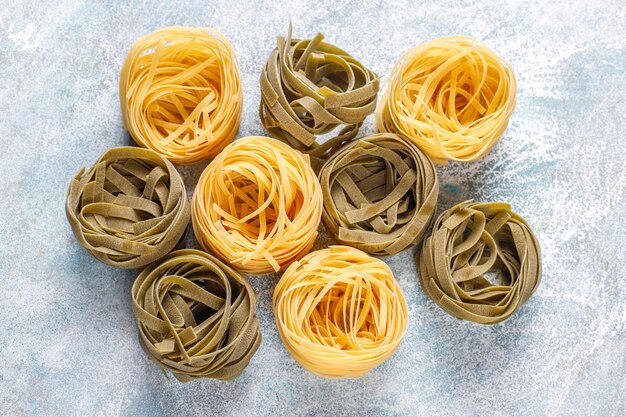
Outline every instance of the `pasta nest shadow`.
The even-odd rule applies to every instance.
[[[214,29],[174,27],[169,27],[156,31],[137,40],[130,50],[120,74],[120,99],[124,125],[138,145],[152,149],[177,164],[190,164],[217,155],[233,138],[239,127],[243,105],[243,96],[238,63],[233,48],[224,36]]]
[[[379,88],[379,77],[345,51],[322,40],[324,35],[318,34],[311,39],[292,39],[290,25],[287,38],[277,37],[278,45],[271,53],[260,77],[261,94],[260,117],[265,128],[274,136],[303,152],[308,153],[315,157],[323,158],[356,136],[365,118],[375,110],[377,95]],[[341,130],[322,144],[317,143],[318,137],[327,134],[340,126]]]
[[[193,197],[192,214],[194,232],[202,247],[209,250],[241,272],[263,274],[282,270],[292,262],[309,252],[315,242],[322,212],[322,196],[320,184],[311,167],[308,157],[277,140],[264,137],[247,137],[235,141],[207,166],[200,178]]]
[[[384,362],[395,352],[406,332],[408,323],[408,312],[405,298],[389,267],[383,262],[357,249],[344,246],[331,246],[330,248],[313,252],[291,265],[285,272],[275,288],[273,296],[273,307],[280,336],[292,356],[308,371],[325,378],[356,378],[365,376],[370,370]]]
[[[260,345],[261,337],[256,311],[256,296],[253,289],[241,275],[208,254],[197,250],[177,250],[165,257],[160,263],[151,265],[140,273],[132,287],[133,309],[137,322],[141,342],[147,354],[165,370],[171,371],[176,378],[184,382],[196,378],[233,379],[241,374]]]
[[[190,207],[182,178],[171,163],[151,150],[133,147],[118,147],[106,151],[89,170],[81,169],[71,181],[66,200],[66,214],[73,231],[80,244],[101,262],[113,266],[127,268],[140,268],[161,258],[174,248],[185,233],[190,217]]]
[[[377,110],[377,123],[379,131],[393,132],[410,139],[437,163],[444,163],[449,160],[458,161],[473,161],[481,158],[489,152],[503,134],[514,109],[516,100],[516,80],[510,65],[492,51],[472,38],[459,36],[451,36],[433,40],[418,46],[405,53],[394,66]]]
[[[428,296],[444,310],[455,317],[483,324],[493,324],[507,319],[523,305],[539,286],[541,275],[541,254],[537,240],[527,223],[505,203],[480,203],[464,202],[444,212],[435,222],[431,236],[426,239],[419,257],[419,268],[421,285]]]
[[[319,176],[324,198],[323,220],[330,232],[339,243],[355,247],[376,255],[392,255],[416,245],[431,224],[436,210],[438,194],[438,183],[436,171],[431,161],[414,144],[393,134],[385,133],[363,137],[348,144],[331,156],[321,168]]]

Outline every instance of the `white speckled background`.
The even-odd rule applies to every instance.
[[[626,121],[626,11],[623,1],[491,1],[479,6],[476,1],[318,1],[246,2],[177,0],[164,2],[5,1],[0,1],[0,240],[0,415],[131,415],[360,415],[620,416],[625,414],[625,255]],[[397,57],[411,46],[442,35],[465,34],[480,39],[510,61],[518,76],[518,104],[506,133],[494,150],[480,162],[439,167],[441,187],[440,210],[469,198],[507,201],[532,224],[543,250],[544,281],[529,302],[507,322],[489,327],[454,320],[427,299],[418,284],[412,251],[388,259],[410,304],[410,329],[396,355],[364,379],[325,381],[306,372],[290,357],[278,338],[271,310],[271,291],[278,277],[251,278],[260,296],[259,315],[265,340],[245,373],[234,382],[200,381],[184,384],[165,377],[157,366],[147,360],[138,343],[129,294],[136,271],[118,270],[98,263],[76,243],[64,215],[64,197],[70,178],[83,165],[90,165],[109,147],[131,143],[122,125],[118,101],[118,75],[125,55],[135,38],[167,25],[211,26],[219,29],[232,41],[241,62],[245,99],[244,117],[237,137],[265,133],[256,115],[259,102],[258,76],[278,34],[284,34],[291,17],[296,37],[312,36],[318,30],[377,72],[387,75]],[[205,163],[183,170],[190,192]],[[375,130],[371,116],[361,133]],[[191,233],[186,244],[196,246]]]

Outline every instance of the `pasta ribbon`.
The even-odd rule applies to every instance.
[[[281,270],[310,251],[315,241],[322,211],[322,196],[320,184],[310,165],[309,158],[280,141],[265,137],[249,137],[236,140],[209,164],[200,177],[193,197],[192,212],[193,229],[200,244],[241,272],[263,274]]]
[[[322,167],[319,175],[324,198],[324,208],[322,217],[329,231],[339,243],[355,247],[374,255],[392,255],[416,245],[432,222],[436,210],[438,194],[438,180],[433,163],[414,144],[393,134],[384,133],[364,137],[348,144],[331,156]]]
[[[344,246],[333,246],[325,249],[310,253],[299,261],[293,263],[285,272],[275,288],[273,296],[273,307],[280,336],[291,355],[308,371],[325,378],[355,378],[362,377],[389,358],[399,345],[406,332],[408,323],[408,311],[405,298],[389,267],[383,262],[357,249]]]
[[[318,33],[314,38],[305,40],[291,38],[291,24],[286,38],[278,36],[278,46],[272,51],[260,77],[261,94],[260,117],[264,126],[271,134],[295,148],[316,157],[323,158],[356,136],[365,118],[375,110],[377,95],[379,88],[379,77],[345,51],[323,41],[324,36]],[[318,137],[332,131],[339,126],[343,126],[339,133],[322,144],[317,143]]]
[[[492,324],[506,320],[526,302],[539,285],[541,274],[541,255],[537,240],[526,222],[505,203],[481,203],[463,202],[444,212],[434,223],[432,235],[425,240],[419,259],[420,282],[426,294],[444,310],[455,317],[483,324]],[[497,282],[493,283],[487,278],[497,272]]]
[[[495,145],[504,132],[515,106],[516,98],[516,79],[510,66],[492,51],[472,38],[460,36],[450,36],[427,42],[408,51],[399,59],[392,71],[376,115],[378,128],[382,132],[393,132],[410,139],[436,162],[444,164],[448,161],[475,161],[486,155]]]
[[[239,127],[243,103],[243,97],[237,59],[233,48],[224,36],[213,29],[176,27],[167,27],[140,38],[132,47],[121,70],[120,91],[121,108],[125,127],[138,145],[152,149],[176,164],[191,164],[216,155],[233,139]]]
[[[100,261],[108,265],[125,268],[140,268],[163,257],[174,248],[183,236],[189,223],[190,209],[183,180],[172,164],[152,150],[133,147],[118,147],[106,151],[89,170],[81,169],[71,181],[66,200],[66,214],[75,235],[81,245]]]
[[[140,273],[132,287],[132,306],[136,319],[142,345],[148,356],[166,370],[171,371],[178,380],[185,382],[197,378],[233,379],[241,374],[260,345],[261,337],[256,311],[256,296],[254,290],[242,276],[210,255],[197,250],[178,250],[169,254],[159,263],[152,264]]]

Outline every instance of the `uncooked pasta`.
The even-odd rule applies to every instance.
[[[331,153],[343,144],[355,137],[365,118],[375,110],[377,94],[379,89],[379,77],[368,69],[344,50],[323,41],[323,35],[319,33],[311,39],[292,39],[290,25],[287,38],[278,37],[278,46],[272,51],[260,77],[261,95],[260,117],[263,124],[271,134],[303,152],[322,158]],[[321,144],[317,142],[318,137],[329,133],[340,126],[340,131]]]
[[[541,274],[541,256],[538,242],[527,223],[505,203],[478,203],[464,202],[444,212],[435,222],[432,235],[425,240],[419,259],[420,282],[426,294],[444,310],[455,317],[483,324],[497,323],[507,319],[525,303],[539,285]]]
[[[133,147],[118,147],[106,151],[89,170],[81,169],[71,181],[66,200],[66,214],[75,235],[81,245],[100,261],[109,265],[126,268],[139,268],[157,260],[173,249],[182,237],[189,223],[190,209],[183,180],[172,164],[152,150]]]
[[[265,137],[247,137],[235,141],[207,166],[200,178],[193,197],[192,212],[193,229],[201,246],[212,252],[241,272],[261,274],[279,271],[309,252],[315,241],[322,211],[322,196],[320,184],[311,167],[308,157],[277,140]]]
[[[492,51],[472,38],[460,36],[450,36],[427,42],[408,51],[399,59],[391,73],[380,104],[377,109],[377,122],[379,131],[393,132],[410,139],[436,162],[443,163],[449,160],[458,161],[473,161],[481,158],[488,153],[504,133],[516,103],[516,79],[510,66]]]
[[[323,219],[329,231],[340,243],[355,247],[376,255],[393,255],[417,244],[431,223],[436,209],[438,193],[438,181],[434,165],[414,144],[393,134],[383,133],[362,138],[348,144],[330,157],[319,172],[324,199]]]
[[[243,99],[238,63],[233,48],[224,36],[214,29],[175,27],[168,27],[154,32],[137,40],[128,54],[120,75],[120,98],[124,125],[138,145],[152,149],[176,164],[190,164],[216,155],[234,138],[240,123]]]
[[[152,264],[139,274],[132,288],[132,304],[143,348],[151,359],[158,363],[165,370],[171,371],[176,378],[184,382],[197,378],[233,379],[241,374],[260,345],[261,337],[256,311],[256,296],[254,290],[242,276],[210,255],[197,250],[179,250],[171,253],[158,263]]]
[[[362,377],[391,356],[399,345],[407,329],[408,321],[408,312],[405,298],[389,267],[383,262],[357,249],[344,246],[331,246],[330,248],[313,252],[291,265],[285,272],[275,288],[273,298],[273,306],[279,333],[289,352],[308,371],[325,378],[355,378]]]

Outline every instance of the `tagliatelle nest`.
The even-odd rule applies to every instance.
[[[209,164],[200,177],[193,197],[192,216],[194,232],[201,245],[241,272],[261,274],[279,271],[309,252],[315,241],[322,211],[322,196],[320,184],[310,165],[308,157],[277,140],[264,137],[249,137],[236,140]]]
[[[81,169],[71,182],[66,199],[66,214],[75,235],[81,245],[100,261],[108,265],[126,268],[138,268],[160,259],[175,247],[184,234],[189,223],[190,209],[183,180],[172,164],[152,150],[133,147],[118,147],[106,151],[89,170]]]
[[[213,29],[176,27],[168,27],[154,32],[137,40],[128,54],[120,75],[120,98],[124,125],[138,145],[152,149],[176,164],[190,164],[217,155],[233,138],[239,126],[243,104],[243,97],[238,65],[234,50],[225,37]]]
[[[377,94],[379,89],[379,77],[342,49],[322,41],[324,37],[320,33],[311,39],[291,39],[291,25],[287,38],[278,37],[278,46],[272,51],[260,77],[261,95],[260,117],[264,126],[271,134],[301,151],[316,157],[323,158],[356,136],[365,118],[375,110]],[[321,144],[317,142],[318,137],[330,132],[339,126],[343,127],[338,134]]]
[[[538,242],[527,223],[505,203],[480,203],[464,202],[444,212],[434,224],[432,235],[426,239],[419,257],[419,268],[421,285],[428,296],[447,312],[457,318],[485,324],[497,323],[507,319],[523,305],[539,286],[541,275],[541,256]],[[490,273],[498,274],[491,281],[487,278]]]
[[[364,137],[348,144],[329,157],[319,174],[324,196],[324,209],[322,217],[329,231],[340,243],[355,247],[376,255],[392,255],[418,244],[431,223],[437,206],[438,182],[435,169],[431,161],[414,144],[393,134],[385,133]]]
[[[515,106],[516,98],[516,79],[510,66],[492,51],[472,38],[460,36],[451,36],[430,41],[414,48],[405,53],[394,66],[377,110],[377,123],[379,131],[396,133],[411,140],[435,162],[444,163],[449,160],[456,161],[474,161],[486,155],[498,141],[504,132]]]
[[[256,311],[256,297],[253,289],[243,277],[210,255],[197,250],[179,250],[171,253],[159,262],[151,265],[139,274],[132,288],[133,307],[143,347],[151,359],[155,360],[163,369],[171,371],[176,378],[183,381],[199,378],[233,379],[241,374],[260,345],[261,337]]]
[[[408,312],[405,298],[389,267],[383,262],[357,249],[344,246],[334,246],[313,252],[291,265],[285,272],[275,288],[273,298],[273,306],[279,333],[285,345],[294,358],[308,371],[325,378],[355,378],[364,376],[391,356],[399,345],[406,332],[408,324]]]

